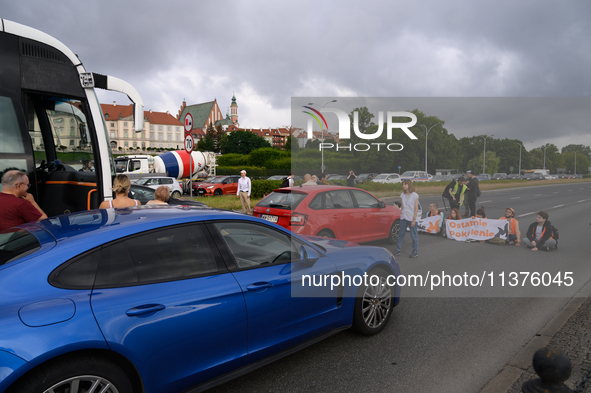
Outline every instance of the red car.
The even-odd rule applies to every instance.
[[[396,243],[400,224],[400,210],[392,206],[387,205],[369,193],[361,189],[339,186],[306,186],[277,189],[258,203],[254,208],[254,215],[275,223],[288,229],[297,234],[322,236],[355,242],[364,242],[387,238],[391,243]]]
[[[209,196],[216,195],[214,196],[225,195],[236,195],[237,191],[238,183],[239,176],[230,175],[232,176],[217,176],[207,182],[195,183],[193,185],[193,191],[200,196]]]

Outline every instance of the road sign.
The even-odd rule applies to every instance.
[[[194,142],[193,138],[191,134],[187,134],[185,137],[184,146],[185,144],[185,150],[189,155],[193,151],[194,143]]]
[[[192,131],[193,127],[193,118],[190,112],[185,115],[184,122],[185,133],[189,133]]]

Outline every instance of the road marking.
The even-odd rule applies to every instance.
[[[522,197],[512,197],[514,198],[509,198],[513,200],[514,199],[519,199]]]
[[[560,192],[554,192],[554,194],[558,193]]]
[[[555,206],[552,208],[556,208],[566,206],[563,204]]]
[[[583,190],[585,188],[580,188],[580,190]]]
[[[533,196],[541,196],[544,194],[536,194]]]
[[[574,190],[571,190],[573,189],[567,191],[569,191],[569,192]]]
[[[488,200],[486,201],[481,201],[477,203],[483,203],[492,202],[492,200]]]
[[[530,215],[535,214],[535,212],[529,212],[531,213],[526,213],[518,216],[518,217],[522,217]]]
[[[578,203],[585,202],[585,200],[579,200]]]

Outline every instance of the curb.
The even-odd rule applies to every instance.
[[[575,313],[580,307],[591,295],[591,279],[583,287],[532,339],[519,350],[500,372],[487,383],[480,391],[480,393],[490,393],[507,392],[522,374],[531,364],[534,353],[539,349],[547,345],[553,337]]]

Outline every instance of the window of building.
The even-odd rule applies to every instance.
[[[160,130],[158,131],[160,131],[164,130],[163,129],[162,125],[161,127],[160,125],[158,129]]]
[[[70,140],[69,143],[70,146],[74,146],[74,140]]]
[[[142,132],[141,134],[141,138],[144,139],[145,139],[145,132]]]
[[[128,132],[126,129],[124,132],[124,138],[127,138],[128,136]]]
[[[164,140],[163,135],[164,134],[160,134],[159,135],[158,134],[159,138],[160,141]]]
[[[179,132],[180,131],[180,127],[176,127],[176,131]]]
[[[128,122],[124,122],[124,126],[128,126]]]
[[[167,135],[167,140],[170,141],[172,141],[172,135],[170,134]]]
[[[111,132],[110,135],[110,136],[113,140],[115,137],[115,132]]]
[[[154,130],[154,125],[150,125],[150,130]]]
[[[126,141],[125,140],[124,145],[127,149],[128,145],[128,142]]]
[[[112,122],[111,125],[111,127],[115,127],[115,123]]]
[[[133,145],[134,148],[137,147],[137,141],[136,143],[134,140]]]
[[[181,139],[180,138],[180,134],[177,134],[176,137],[176,141],[180,141]]]
[[[146,145],[145,146],[145,142],[141,142],[141,145],[142,149],[145,149]]]
[[[154,140],[154,134],[152,131],[150,134],[150,140]]]
[[[168,131],[171,131],[172,129],[172,127],[170,126],[168,126]]]

